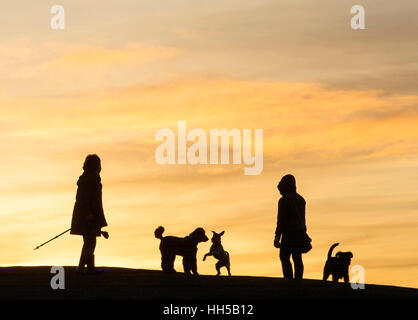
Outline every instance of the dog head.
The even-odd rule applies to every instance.
[[[211,239],[212,243],[216,244],[220,244],[221,242],[221,236],[224,235],[225,231],[220,232],[222,233],[217,233],[214,231],[212,231],[213,235]]]
[[[193,242],[197,243],[201,242],[205,242],[209,240],[210,239],[206,236],[205,231],[203,228],[199,227],[200,228],[196,228],[189,236],[189,237]]]
[[[353,256],[352,252],[342,252],[340,251],[336,253],[336,258],[344,265],[350,265],[351,261],[351,260],[353,257]]]

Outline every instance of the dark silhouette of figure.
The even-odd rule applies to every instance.
[[[230,276],[231,276],[230,267],[230,261],[229,252],[225,251],[221,243],[221,236],[224,235],[224,231],[220,232],[222,233],[217,233],[213,231],[212,230],[213,235],[212,240],[211,238],[212,244],[210,250],[207,254],[204,255],[203,260],[204,261],[205,261],[207,256],[212,256],[218,260],[218,261],[215,265],[217,272],[217,276],[220,275],[220,268],[225,267],[227,268],[228,274]]]
[[[161,261],[162,270],[169,273],[176,272],[174,268],[174,263],[176,255],[179,255],[183,257],[183,267],[186,274],[198,275],[197,268],[197,261],[196,256],[198,243],[208,241],[208,239],[203,228],[198,228],[196,229],[186,237],[181,237],[169,236],[163,237],[164,228],[161,226],[155,230],[154,234],[156,238],[161,240],[159,248],[162,256]]]
[[[338,282],[339,278],[343,278],[345,283],[349,283],[349,266],[353,257],[352,252],[340,252],[342,251],[337,252],[336,256],[332,258],[332,252],[335,247],[339,245],[339,243],[335,243],[329,248],[328,255],[326,263],[324,267],[323,280],[327,280],[330,274],[334,282]]]
[[[282,196],[278,203],[277,228],[276,226],[274,246],[280,249],[280,257],[284,278],[293,279],[293,271],[290,259],[291,256],[294,264],[294,278],[302,280],[304,268],[302,257],[303,248],[306,244],[306,236],[305,211],[306,203],[303,197],[296,192],[296,181],[293,175],[284,175],[277,187]]]
[[[87,264],[87,274],[96,274],[102,272],[95,268],[95,258],[94,253],[96,245],[96,238],[102,235],[108,239],[108,233],[100,230],[107,225],[102,204],[102,187],[100,174],[101,170],[101,163],[100,158],[96,155],[87,155],[83,166],[84,172],[79,178],[77,183],[78,187],[76,196],[76,200],[73,212],[71,226],[71,234],[83,236],[83,245],[77,272],[83,273],[84,268]]]

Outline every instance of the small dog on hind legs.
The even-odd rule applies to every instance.
[[[197,247],[198,243],[208,241],[208,239],[203,228],[197,228],[186,237],[181,237],[169,236],[163,237],[164,228],[160,225],[154,232],[155,237],[161,240],[159,248],[161,253],[161,261],[162,270],[169,273],[176,272],[174,268],[174,262],[177,254],[183,257],[183,267],[186,274],[198,275],[197,268],[197,259],[196,261]]]
[[[218,261],[215,266],[217,271],[217,276],[221,275],[220,274],[220,268],[222,267],[226,267],[228,272],[228,275],[231,276],[230,267],[230,260],[229,253],[223,249],[223,247],[221,243],[221,237],[224,233],[224,231],[220,232],[222,233],[217,233],[213,231],[212,230],[213,236],[211,240],[212,241],[212,245],[209,252],[208,253],[204,255],[203,261],[205,261],[207,256],[214,256]]]
[[[339,243],[334,243],[330,248],[328,252],[328,258],[324,267],[323,280],[327,280],[330,274],[334,282],[338,282],[339,278],[343,278],[345,283],[349,283],[349,266],[354,255],[350,252],[340,252],[342,251],[337,252],[336,256],[332,258],[332,252],[335,247],[339,245]]]

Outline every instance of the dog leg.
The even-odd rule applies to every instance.
[[[188,261],[188,257],[186,256],[184,256],[183,259],[183,269],[185,274],[191,275],[191,272],[190,261]]]
[[[328,278],[330,274],[328,271],[329,270],[324,269],[323,275],[323,279],[325,282]]]
[[[230,258],[229,253],[225,251],[226,255],[225,256],[225,265],[227,269],[229,277],[230,275],[231,277],[230,266]]]
[[[198,275],[197,268],[197,264],[196,260],[187,256],[183,257],[183,264],[184,272],[189,275],[193,274],[194,275]]]
[[[197,261],[196,252],[192,257],[190,264],[191,269],[193,273],[193,275],[198,275],[197,268]]]
[[[210,252],[209,252],[205,254],[203,258],[203,261],[205,261],[207,257],[207,256],[211,256],[214,255]]]
[[[171,254],[164,254],[162,257],[162,263],[161,265],[164,272],[173,273],[177,272],[176,271],[174,268],[174,265],[175,255]]]
[[[215,266],[217,271],[217,276],[219,276],[221,274],[220,269],[222,266],[222,262],[220,261],[218,261]]]
[[[344,276],[344,282],[348,284],[349,282],[349,278],[348,271]]]

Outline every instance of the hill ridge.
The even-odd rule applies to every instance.
[[[50,283],[53,276],[50,272],[52,266],[11,266],[9,267],[0,267],[0,299],[15,300],[29,300],[69,299],[73,300],[96,299],[174,300],[192,300],[196,301],[223,300],[247,300],[308,299],[418,299],[418,289],[387,285],[365,284],[365,289],[353,290],[349,284],[311,279],[295,280],[289,280],[281,278],[261,276],[221,276],[209,275],[189,276],[179,272],[175,274],[166,274],[158,270],[125,268],[121,267],[101,267],[105,272],[101,275],[89,276],[76,274],[74,266],[64,266],[65,276],[65,289],[52,290]]]

